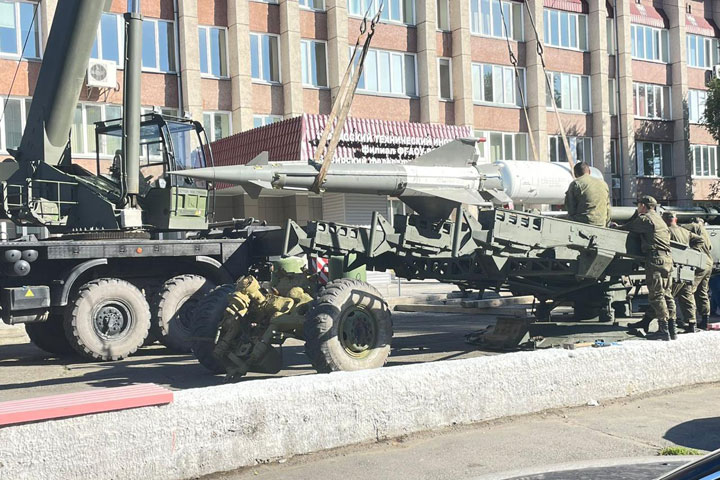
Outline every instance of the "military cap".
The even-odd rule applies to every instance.
[[[669,211],[665,210],[667,211],[663,211],[662,216],[663,219],[670,219],[677,218],[677,214],[676,216],[675,212]]]
[[[653,197],[648,195],[644,195],[639,198],[637,202],[634,203],[639,204],[643,204],[649,207],[654,207],[658,206],[658,204],[657,200]]]

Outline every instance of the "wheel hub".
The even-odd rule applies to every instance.
[[[99,336],[108,339],[113,339],[119,337],[127,331],[131,323],[131,318],[128,309],[124,306],[118,303],[113,303],[102,304],[96,311],[94,316],[93,325],[96,332]]]
[[[375,320],[365,309],[355,308],[349,312],[343,317],[340,332],[340,340],[343,347],[348,354],[355,357],[364,357],[368,355],[376,342],[377,334],[377,326]]]

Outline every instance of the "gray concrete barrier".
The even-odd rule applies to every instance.
[[[110,479],[182,479],[340,446],[372,441],[459,424],[468,424],[562,407],[583,405],[658,390],[720,380],[720,333],[710,332],[683,336],[676,342],[629,342],[613,347],[528,352],[364,371],[263,380],[177,392],[174,404],[9,427],[0,429],[0,479],[73,478]]]

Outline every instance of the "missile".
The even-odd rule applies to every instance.
[[[502,161],[481,164],[476,147],[477,139],[457,139],[429,152],[406,164],[377,164],[373,163],[333,164],[329,167],[322,188],[323,192],[355,193],[393,196],[400,199],[418,213],[435,218],[447,218],[452,210],[460,204],[483,206],[523,204],[563,204],[565,192],[573,178],[568,164],[527,161]],[[297,162],[268,162],[267,152],[263,152],[246,165],[201,168],[168,172],[173,175],[242,186],[251,197],[257,198],[264,189],[279,189],[295,191],[309,191],[318,173],[318,168],[313,164]],[[592,169],[592,175],[603,179],[598,169]]]

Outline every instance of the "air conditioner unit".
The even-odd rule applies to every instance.
[[[117,86],[117,81],[116,74],[117,66],[115,62],[113,61],[94,59],[89,60],[87,75],[87,87],[116,88]]]
[[[714,78],[719,79],[720,79],[720,65],[714,65],[713,68],[713,72]]]

